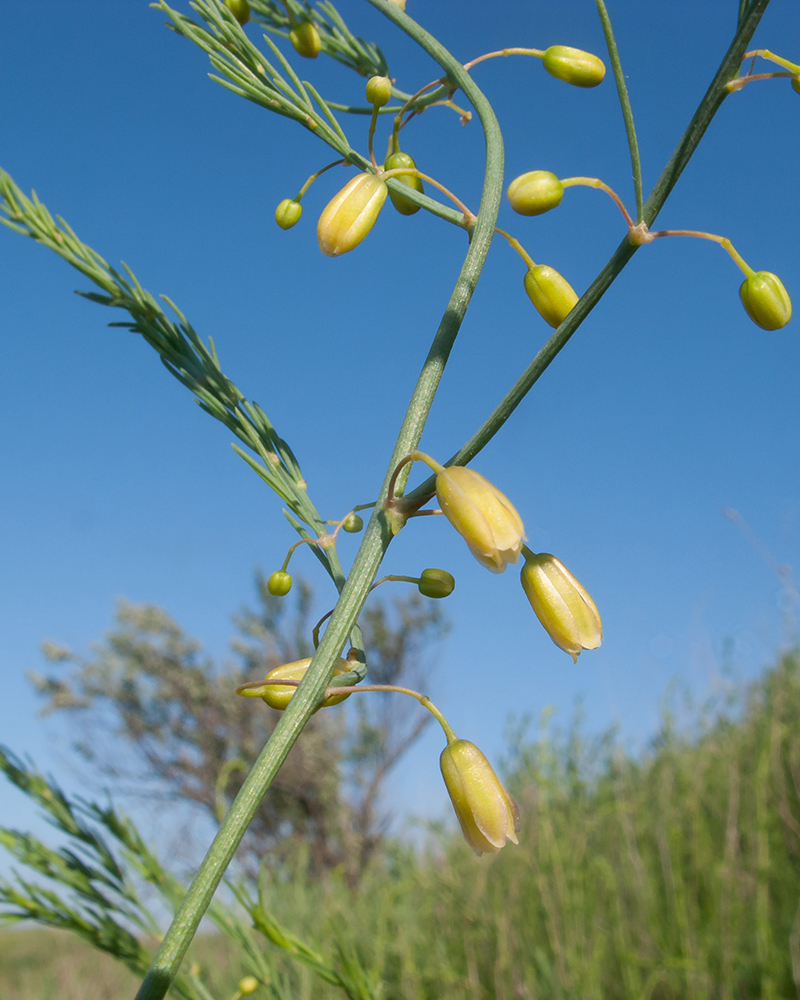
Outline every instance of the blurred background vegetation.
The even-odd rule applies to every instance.
[[[352,698],[346,711],[319,712],[297,746],[241,852],[229,902],[212,918],[219,933],[205,932],[192,947],[193,970],[176,995],[229,999],[242,975],[255,974],[261,983],[255,996],[309,998],[567,998],[783,998],[800,993],[800,654],[788,651],[753,684],[721,686],[717,697],[679,722],[666,710],[659,734],[644,753],[631,753],[616,732],[587,737],[578,717],[567,731],[549,730],[545,718],[535,735],[524,720],[510,733],[503,773],[523,815],[520,846],[477,860],[452,826],[428,824],[425,837],[412,845],[390,834],[381,794],[386,774],[420,733],[420,722],[383,698]],[[115,628],[86,660],[50,645],[51,674],[34,678],[49,711],[71,713],[82,763],[130,794],[189,799],[213,818],[237,789],[239,759],[250,760],[276,718],[261,705],[230,694],[236,683],[305,653],[309,594],[301,586],[288,610],[270,597],[258,578],[259,608],[238,616],[237,663],[213,664],[166,613],[155,607],[121,606]],[[53,997],[91,999],[132,995],[136,971],[156,942],[136,886],[150,884],[168,904],[181,887],[116,808],[71,801],[28,766],[6,755],[4,767],[9,778],[41,804],[73,845],[54,851],[34,839],[3,830],[2,842],[16,857],[22,882],[0,884],[9,924],[30,915],[50,929],[0,933],[0,997],[4,1000]],[[420,683],[425,650],[448,628],[434,603],[411,597],[367,612],[368,648],[377,650],[370,672],[384,682]],[[85,882],[75,881],[75,858],[83,858]],[[99,962],[92,945],[111,953]]]

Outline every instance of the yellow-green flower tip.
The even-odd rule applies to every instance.
[[[239,981],[237,988],[240,993],[244,995],[249,995],[257,990],[260,982],[253,976],[246,976]]]
[[[384,181],[376,175],[364,172],[351,179],[348,183],[329,203],[321,214],[317,228],[318,240],[321,252],[328,256],[338,256],[350,251],[360,244],[374,226],[387,195],[387,187]]]
[[[300,220],[302,213],[302,206],[299,202],[286,198],[281,201],[277,207],[275,213],[275,220],[277,224],[281,229],[286,230],[290,229]]]
[[[352,533],[357,533],[361,531],[363,527],[363,519],[357,514],[354,513],[349,515],[344,521],[342,525],[345,532]]]
[[[250,18],[250,8],[247,0],[225,0],[225,4],[231,12],[240,25],[246,24]]]
[[[311,658],[306,658],[274,668],[265,675],[265,680],[302,680],[311,662]],[[295,685],[269,685],[261,696],[266,704],[278,711],[284,711],[297,689]],[[328,707],[338,704],[348,698],[350,694],[328,696],[315,711],[322,707]],[[345,660],[340,658],[334,670],[334,677],[349,671],[350,666]]]
[[[558,79],[575,86],[586,88],[595,87],[603,81],[606,70],[603,61],[598,57],[592,54],[569,46],[556,45],[544,50],[543,63],[547,72]]]
[[[518,809],[514,800],[495,773],[487,759],[478,747],[466,740],[455,740],[447,745],[441,755],[440,764],[445,784],[464,836],[470,846],[477,854],[498,852],[508,842],[518,843],[517,833],[520,826]]]
[[[548,171],[538,170],[524,173],[513,180],[507,190],[507,197],[514,211],[525,216],[535,216],[546,212],[556,207],[561,203],[563,195],[563,185],[557,176]]]
[[[455,587],[454,577],[447,571],[435,568],[426,568],[420,575],[418,590],[424,596],[435,599],[441,599],[450,595]]]
[[[556,557],[546,552],[529,556],[521,570],[521,582],[526,595],[540,622],[556,645],[572,656],[574,663],[582,650],[599,648],[602,641],[602,622],[595,603],[582,585]]]
[[[532,303],[545,321],[555,329],[560,325],[578,301],[578,295],[562,275],[554,269],[546,265],[536,265],[526,273],[524,280],[525,289]]]
[[[761,271],[750,275],[742,284],[739,291],[742,303],[749,317],[761,328],[767,330],[775,330],[784,327],[792,318],[792,302],[781,280],[774,273]]]
[[[298,54],[306,58],[317,58],[321,49],[321,41],[319,33],[315,25],[308,21],[302,21],[295,24],[289,31],[289,36],[291,43]]]
[[[368,81],[366,85],[366,98],[367,102],[378,107],[383,107],[388,103],[391,97],[392,83],[388,77],[382,76],[373,76]]]
[[[287,571],[280,570],[272,573],[269,577],[267,583],[268,592],[273,596],[285,596],[291,589],[293,581],[291,575]]]
[[[525,538],[523,522],[508,498],[481,475],[470,468],[454,466],[437,473],[436,480],[437,499],[443,512],[455,529],[459,532],[478,561],[492,572],[503,573],[508,563],[517,563]]]
[[[389,155],[386,159],[383,167],[385,171],[402,168],[416,169],[416,164],[414,160],[408,153],[398,152]],[[395,209],[402,215],[409,216],[419,211],[421,207],[391,190],[389,190],[389,197]],[[406,175],[400,174],[394,178],[407,186],[421,193],[425,192],[421,178],[410,174]]]

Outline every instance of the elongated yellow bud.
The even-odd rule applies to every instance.
[[[792,302],[783,284],[778,276],[770,272],[761,271],[750,275],[740,286],[740,298],[749,317],[761,328],[767,330],[775,330],[784,327],[792,317]]]
[[[278,711],[284,711],[297,690],[296,685],[287,685],[283,686],[275,684],[265,685],[261,688],[257,688],[253,684],[244,686],[251,689],[249,693],[240,688],[237,693],[252,697],[261,697],[267,705]],[[282,665],[271,670],[265,675],[265,680],[288,680],[301,681],[305,674],[311,662],[310,657]],[[325,699],[315,711],[322,707],[328,707],[338,704],[347,698],[350,694],[335,695]],[[334,670],[334,677],[349,672],[350,666],[347,661],[340,658]]]
[[[599,57],[579,49],[561,45],[556,45],[548,48],[544,53],[543,62],[546,71],[556,78],[575,86],[586,88],[595,87],[603,81],[605,74],[605,65]]]
[[[534,216],[547,212],[561,203],[563,195],[563,185],[557,176],[548,171],[537,170],[525,173],[514,179],[507,189],[507,196],[513,210],[519,214],[526,216]]]
[[[548,324],[555,328],[560,325],[580,298],[563,276],[553,268],[546,265],[536,265],[526,273],[524,280],[525,289],[532,303]]]
[[[441,754],[440,765],[444,781],[464,836],[471,848],[477,853],[496,853],[509,841],[518,844],[519,813],[516,803],[495,773],[487,759],[478,747],[466,740],[452,740]]]
[[[602,622],[594,601],[582,585],[556,557],[548,553],[532,554],[527,556],[521,572],[521,583],[530,603],[540,622],[557,646],[571,655],[575,663],[582,650],[599,648],[602,641]]]
[[[387,195],[387,184],[375,174],[362,173],[352,179],[329,203],[321,214],[317,228],[318,240],[321,252],[328,256],[338,256],[355,248],[367,235],[374,226]]]

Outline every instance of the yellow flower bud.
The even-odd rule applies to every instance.
[[[387,195],[387,186],[381,178],[372,173],[362,173],[351,179],[329,203],[321,214],[317,228],[318,240],[321,252],[328,256],[338,256],[355,248],[367,235],[374,226]]]
[[[302,213],[302,205],[298,202],[288,198],[282,200],[277,207],[275,213],[275,220],[278,226],[284,230],[292,228],[300,220]]]
[[[592,54],[569,46],[555,45],[548,48],[544,53],[543,62],[546,71],[556,78],[573,85],[585,88],[595,87],[601,83],[605,75],[605,66],[600,58]]]
[[[602,641],[602,622],[596,606],[587,591],[556,557],[548,553],[532,554],[526,560],[521,572],[521,582],[527,597],[540,622],[557,646],[572,656],[574,663],[582,650],[599,648]]]
[[[225,0],[226,5],[240,25],[246,24],[250,18],[250,9],[247,0]]]
[[[563,195],[563,185],[556,175],[548,171],[539,170],[525,173],[513,180],[507,190],[507,196],[513,210],[519,214],[526,216],[535,216],[548,211],[561,203]]]
[[[465,740],[454,740],[447,745],[441,755],[440,764],[446,787],[464,836],[471,848],[477,853],[496,853],[509,841],[518,844],[519,813],[516,803],[495,773],[487,759],[477,746]]]
[[[792,318],[792,305],[791,300],[781,280],[771,272],[760,271],[752,274],[741,284],[739,292],[741,300],[748,315],[761,329],[772,330],[783,328]]]
[[[249,995],[256,991],[259,985],[259,981],[253,976],[246,976],[240,980],[237,986],[239,992],[244,995]]]
[[[297,689],[295,685],[267,685],[263,694],[259,693],[266,704],[278,711],[284,711]],[[265,680],[283,679],[301,681],[305,674],[311,661],[309,657],[274,668],[265,675]],[[322,707],[328,707],[338,704],[348,698],[350,694],[328,696],[315,711]],[[334,677],[346,673],[350,670],[350,664],[345,660],[340,658],[334,669]]]
[[[317,58],[321,49],[321,41],[318,30],[314,24],[308,21],[300,21],[290,29],[289,36],[291,43],[298,54],[306,58]]]
[[[524,280],[525,289],[532,303],[546,322],[555,329],[560,325],[578,301],[578,295],[562,275],[553,268],[546,265],[536,265],[526,273]]]
[[[455,466],[438,472],[436,476],[436,492],[441,509],[454,528],[461,534],[473,554],[483,566],[495,573],[503,573],[508,562],[517,563],[525,537],[523,521],[507,497],[477,472],[468,468]]]
[[[382,76],[372,76],[366,84],[366,98],[367,102],[378,107],[383,107],[388,103],[391,97],[392,83],[388,77]]]
[[[455,588],[455,581],[453,576],[445,570],[433,568],[426,568],[420,575],[418,590],[424,596],[434,599],[440,599],[449,596]]]

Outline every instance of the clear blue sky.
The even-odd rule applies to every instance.
[[[779,579],[721,511],[736,508],[780,564],[797,564],[800,553],[800,318],[770,334],[750,323],[738,302],[739,273],[725,253],[709,242],[672,239],[643,249],[475,466],[512,497],[526,523],[530,546],[558,554],[592,592],[604,617],[605,645],[573,664],[540,630],[512,569],[496,578],[480,567],[442,518],[422,519],[401,532],[385,563],[386,572],[412,574],[434,564],[453,571],[458,587],[446,606],[456,628],[438,658],[432,692],[460,734],[500,757],[506,717],[557,705],[563,721],[581,696],[591,730],[619,722],[624,737],[639,745],[655,731],[664,689],[675,676],[703,697],[728,660],[741,677],[754,676],[787,638]],[[228,375],[263,407],[299,457],[316,504],[331,518],[375,496],[407,399],[465,253],[464,233],[425,214],[402,219],[388,205],[366,243],[342,260],[323,258],[315,242],[315,217],[348,175],[326,175],[306,197],[303,223],[285,234],[273,224],[274,207],[332,154],[303,129],[243,101],[208,80],[205,55],[163,27],[163,17],[141,0],[5,3],[0,65],[0,164],[111,262],[127,261],[147,288],[174,298],[203,337],[213,335]],[[4,229],[0,233],[4,380],[0,403],[0,672],[0,740],[73,783],[59,728],[41,719],[24,671],[43,667],[38,645],[45,638],[85,651],[110,628],[117,597],[163,605],[215,654],[224,655],[233,632],[229,616],[251,598],[253,568],[276,569],[294,538],[276,499],[228,446],[232,435],[201,412],[143,342],[104,324],[117,317],[71,294],[88,283],[44,249]],[[659,219],[660,227],[708,229],[729,236],[753,267],[778,272],[800,307],[800,258],[797,245],[800,98],[784,80],[751,85],[727,101]],[[609,0],[638,127],[647,189],[654,184],[734,33],[737,0],[662,4]],[[496,108],[506,136],[507,180],[530,168],[602,177],[633,205],[626,141],[612,80],[588,92],[548,78],[536,59],[492,60],[473,72]],[[520,259],[497,240],[421,443],[440,459],[452,453],[486,416],[550,332],[524,296]],[[600,26],[591,0],[409,3],[407,9],[464,60],[503,46],[569,44],[604,54]],[[622,238],[621,218],[605,195],[578,188],[550,216],[522,220],[504,204],[500,218],[537,260],[552,264],[582,292]],[[480,126],[433,108],[403,134],[419,165],[476,206],[483,168]],[[342,0],[341,11],[357,33],[379,42],[401,87],[411,92],[438,75],[434,65],[364,2]],[[436,762],[441,741],[432,731],[392,778],[400,802],[411,811],[436,812],[445,804]],[[755,42],[800,61],[800,7],[792,0],[773,0]],[[328,98],[362,103],[363,80],[321,59],[298,67]],[[315,561],[301,552],[292,565],[315,583],[321,612],[332,599]],[[25,826],[28,812],[0,787],[0,814]],[[366,119],[347,121],[348,133],[366,147]],[[358,541],[346,537],[341,552],[349,559]]]

